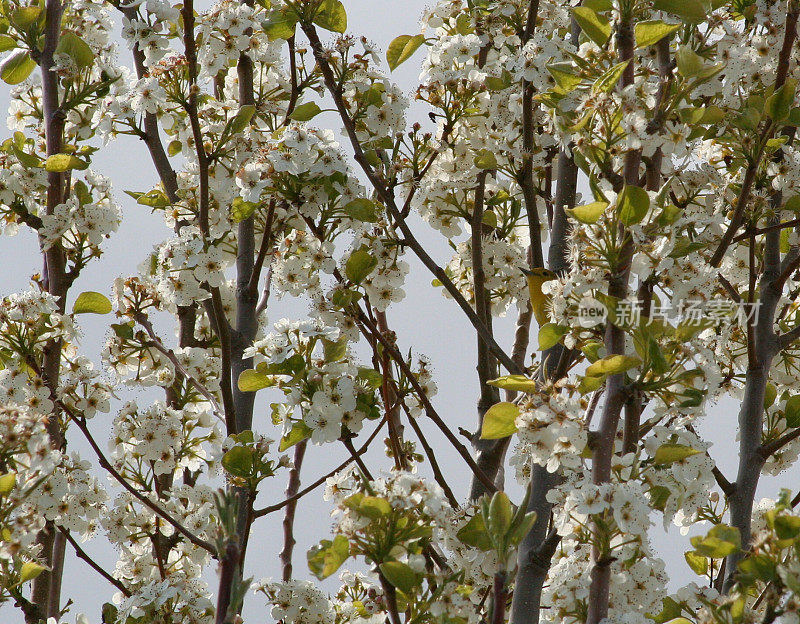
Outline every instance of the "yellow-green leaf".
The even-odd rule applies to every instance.
[[[588,204],[576,207],[572,209],[567,209],[567,214],[581,223],[588,224],[593,224],[597,222],[608,206],[608,202],[600,201],[596,201]]]
[[[4,52],[15,49],[17,45],[16,41],[11,37],[7,35],[0,35],[0,52]]]
[[[254,392],[273,385],[271,378],[267,375],[255,369],[243,370],[240,374],[237,383],[239,390],[243,392]]]
[[[308,102],[308,103],[297,105],[289,117],[293,120],[303,122],[310,120],[321,112],[320,107],[314,102]]]
[[[592,87],[594,92],[601,92],[610,93],[616,86],[622,76],[630,61],[625,61],[615,65],[608,70],[599,78],[595,82]]]
[[[237,196],[234,199],[231,205],[231,218],[234,222],[238,223],[252,216],[259,205],[257,202],[251,202],[243,200],[242,198]]]
[[[309,568],[313,574],[322,580],[335,573],[349,556],[350,546],[348,539],[342,535],[336,535],[333,541],[329,540],[322,540],[320,544],[314,547],[308,552],[307,556]]]
[[[112,308],[112,304],[106,296],[100,293],[92,291],[86,291],[79,295],[73,305],[72,314],[92,313],[95,314],[106,314],[111,312]]]
[[[491,151],[486,149],[483,149],[478,152],[474,158],[474,163],[477,168],[485,170],[496,169],[498,165],[495,154]]]
[[[568,327],[561,326],[550,322],[551,323],[546,323],[540,327],[538,335],[538,346],[540,351],[544,351],[558,344],[562,337],[569,331]]]
[[[23,6],[12,10],[10,17],[10,23],[19,31],[27,31],[29,27],[35,23],[40,17],[42,10],[40,6]]]
[[[7,495],[12,491],[16,484],[16,473],[7,473],[0,476],[0,495]]]
[[[227,451],[222,458],[221,463],[224,469],[230,474],[236,477],[247,479],[252,475],[254,463],[254,449],[248,446],[235,446]]]
[[[648,212],[650,205],[650,199],[646,190],[640,187],[625,185],[617,200],[617,204],[616,209],[618,213],[620,221],[627,226],[634,225],[642,221]]]
[[[612,29],[611,25],[607,19],[588,7],[580,6],[572,9],[573,16],[583,32],[595,43],[600,47],[603,47],[610,37]]]
[[[693,551],[687,551],[684,555],[686,561],[689,566],[697,575],[704,576],[708,570],[708,558]]]
[[[283,452],[303,440],[310,438],[312,431],[302,420],[294,423],[290,431],[281,438],[279,445],[279,452]]]
[[[326,30],[341,33],[345,33],[347,26],[347,17],[345,8],[340,0],[323,0],[313,20],[315,24]]]
[[[704,65],[704,59],[687,45],[680,46],[675,55],[678,71],[683,76],[689,78],[701,73]]]
[[[586,370],[586,376],[593,377],[599,377],[608,376],[624,372],[641,364],[641,360],[637,357],[617,354],[604,357],[590,365]]]
[[[706,12],[702,2],[698,0],[655,0],[654,5],[655,9],[664,11],[678,16],[685,22],[691,24],[698,24],[706,19]]]
[[[62,33],[58,43],[56,52],[68,55],[73,61],[78,68],[82,69],[91,66],[94,60],[95,56],[89,45],[75,33],[70,31],[67,31]]]
[[[262,23],[262,26],[270,41],[281,39],[289,39],[294,36],[297,22],[298,21],[297,14],[292,10],[288,8],[271,11]]]
[[[346,275],[353,283],[358,284],[362,282],[372,271],[378,265],[378,260],[368,251],[362,248],[353,252],[348,259],[345,266],[345,271]]]
[[[667,443],[660,446],[656,451],[653,462],[657,465],[668,465],[695,455],[703,453],[702,452],[689,446],[678,444],[671,444]]]
[[[88,163],[81,159],[73,155],[67,154],[55,154],[48,157],[45,163],[45,169],[50,172],[62,172],[73,169],[84,170],[88,167]]]
[[[516,391],[528,393],[533,393],[537,392],[537,382],[523,375],[507,375],[487,382],[487,384],[502,389],[512,391]]]
[[[385,579],[393,586],[406,594],[412,591],[414,587],[418,585],[420,581],[419,575],[414,572],[408,564],[398,561],[389,561],[380,564],[379,568]]]
[[[256,112],[256,107],[253,105],[242,105],[230,123],[230,130],[232,134],[237,134],[243,131],[249,124]]]
[[[363,222],[374,223],[378,221],[378,214],[375,203],[369,199],[365,198],[358,198],[349,202],[344,206],[343,210],[351,219]]]
[[[493,546],[492,541],[488,534],[483,517],[482,513],[477,513],[471,518],[467,524],[458,531],[457,536],[460,541],[467,545],[483,551],[491,550]]]
[[[48,569],[40,564],[33,562],[26,562],[21,566],[20,575],[20,579],[18,584],[22,584],[38,577],[40,574]]]
[[[668,24],[660,20],[650,20],[636,23],[634,30],[636,43],[636,47],[640,48],[653,45],[665,37],[675,32],[681,28],[681,24]]]
[[[499,402],[490,407],[484,415],[481,433],[481,439],[499,439],[507,437],[517,431],[515,420],[519,413],[519,407],[513,403],[507,402]]]
[[[791,78],[787,78],[784,84],[771,95],[766,101],[766,112],[773,121],[780,122],[788,118],[794,100],[797,87],[797,81]]]
[[[392,71],[402,63],[410,58],[424,42],[424,36],[420,34],[415,36],[407,35],[402,35],[395,38],[389,45],[386,55],[389,67]]]
[[[10,85],[15,85],[20,83],[27,79],[34,69],[36,65],[28,52],[23,50],[16,50],[7,56],[0,65],[0,78],[6,83]]]

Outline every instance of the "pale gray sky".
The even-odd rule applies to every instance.
[[[397,332],[401,349],[412,347],[431,358],[440,392],[433,403],[452,427],[474,427],[474,407],[477,396],[474,335],[456,305],[443,298],[439,290],[430,287],[431,276],[411,257],[412,271],[406,287],[407,299],[389,309],[389,324]],[[119,232],[105,245],[106,253],[100,261],[92,262],[73,288],[72,298],[85,289],[109,293],[114,276],[136,273],[136,266],[156,243],[170,235],[160,218],[150,214],[121,191],[150,189],[157,180],[144,146],[136,140],[124,136],[95,158],[92,166],[111,178],[125,217]],[[383,50],[396,35],[418,33],[418,17],[428,2],[423,0],[345,0],[349,19],[348,33],[367,36]],[[72,623],[76,613],[85,612],[93,624],[99,621],[100,604],[111,597],[113,589],[83,562],[76,559],[68,548],[63,597],[76,601],[66,621]],[[31,274],[40,270],[41,262],[34,237],[25,231],[16,238],[0,238],[3,270],[0,274],[0,296],[26,288]],[[305,554],[309,547],[330,534],[329,508],[321,499],[321,489],[303,499],[298,506],[296,527],[295,576],[308,578]],[[248,555],[246,574],[257,578],[281,576],[277,556],[282,543],[281,513],[257,521]],[[725,474],[732,478],[735,470],[736,405],[732,402],[715,409],[700,428],[717,443],[711,452]],[[466,496],[470,472],[436,429],[422,422],[457,495]],[[345,458],[344,449],[331,445],[309,448],[303,470],[303,482],[312,481]],[[666,536],[658,536],[657,545],[673,578],[681,584],[692,576],[681,555],[688,546],[688,539],[678,536],[680,547],[668,543]],[[99,352],[110,318],[87,315],[79,319],[85,331],[84,352],[99,364]],[[421,51],[391,75],[406,92],[413,91],[419,71]],[[268,312],[271,323],[285,316],[304,315],[305,302],[272,299]],[[84,545],[107,569],[112,569],[117,555],[101,537]],[[271,622],[262,598],[248,596],[245,614],[247,623]],[[257,397],[257,429],[268,435],[279,435],[266,417],[269,395],[264,391]],[[259,506],[283,499],[284,477],[265,483]],[[422,224],[423,240],[431,244],[439,260],[446,264],[450,251],[441,238]],[[500,344],[509,345],[513,337],[513,315],[498,321],[496,331]],[[779,486],[793,486],[788,474],[779,479],[763,479],[761,493],[774,497]],[[0,623],[23,624],[21,613],[8,605],[0,607]],[[91,424],[99,439],[106,439],[112,416],[100,415]],[[88,459],[94,459],[75,433],[69,437],[71,448],[78,449]],[[0,86],[0,108],[5,112],[8,102],[8,86]],[[512,476],[509,489],[514,501],[522,498]],[[377,451],[372,465],[388,466]],[[416,106],[411,110],[426,122],[425,110]],[[129,63],[129,52],[122,48],[122,63]],[[333,591],[336,578],[325,585]],[[139,401],[150,395],[141,394]]]

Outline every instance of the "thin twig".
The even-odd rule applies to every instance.
[[[72,546],[77,557],[83,560],[93,569],[97,572],[105,579],[114,586],[126,597],[130,597],[132,593],[117,579],[116,579],[92,559],[81,547],[64,527],[59,526],[58,529],[64,535],[66,539]]]

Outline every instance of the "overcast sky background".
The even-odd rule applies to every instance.
[[[452,428],[473,428],[477,394],[474,333],[456,305],[442,297],[440,290],[430,286],[432,276],[408,253],[412,270],[405,288],[407,299],[389,308],[389,326],[397,332],[401,352],[410,348],[431,358],[439,391],[433,403]],[[158,180],[143,143],[129,137],[122,137],[95,157],[91,166],[112,179],[116,197],[124,212],[122,227],[104,246],[105,256],[89,265],[70,293],[68,309],[80,291],[95,290],[109,295],[114,277],[132,275],[152,246],[171,235],[161,219],[123,193],[127,190],[148,191]],[[382,58],[389,41],[401,34],[416,34],[422,9],[430,3],[424,0],[343,0],[348,12],[348,33],[366,36],[380,47]],[[71,624],[78,613],[84,612],[93,624],[100,622],[99,608],[116,590],[74,555],[68,545],[62,600],[72,598],[75,603],[65,621]],[[35,238],[24,226],[17,237],[0,239],[0,296],[28,288],[30,276],[42,267]],[[297,509],[294,573],[297,578],[310,578],[304,558],[307,549],[330,534],[330,507],[321,500],[322,488],[301,500]],[[249,576],[281,578],[278,554],[282,545],[281,512],[258,520],[250,543],[245,573]],[[736,403],[730,401],[713,409],[699,429],[717,443],[710,452],[730,480],[735,476]],[[465,499],[471,473],[439,432],[424,419],[421,423],[457,496]],[[667,536],[654,529],[657,548],[666,561],[674,585],[683,584],[694,576],[682,559],[689,542],[674,530]],[[347,456],[341,445],[329,444],[324,447],[309,446],[301,476],[304,485],[330,470]],[[85,333],[82,351],[100,365],[99,353],[112,317],[85,315],[79,319]],[[305,316],[307,302],[272,297],[268,311],[270,323],[284,317],[297,318]],[[417,83],[422,50],[393,73],[392,78],[410,95]],[[271,396],[265,390],[258,394],[255,429],[276,438],[281,434],[266,417]],[[83,546],[108,570],[112,570],[117,556],[101,535]],[[285,472],[276,479],[263,482],[257,508],[284,499]],[[798,489],[796,470],[776,478],[762,478],[760,496],[776,497],[779,486]],[[442,238],[420,223],[420,238],[433,249],[435,257],[444,265],[452,253]],[[262,597],[248,595],[244,620],[249,623],[272,622]],[[513,337],[514,313],[496,323],[497,340],[508,349]],[[98,415],[90,424],[98,440],[107,440],[112,415]],[[0,606],[0,623],[23,624],[21,612],[8,605]],[[77,450],[95,465],[95,459],[76,431],[69,432],[70,449]],[[427,122],[426,109],[412,103],[408,121]],[[121,392],[122,399],[136,398],[142,405],[160,394]],[[370,466],[390,467],[380,448],[371,455]],[[510,473],[508,483],[512,500],[520,501],[521,491]],[[7,110],[10,89],[4,83],[0,88],[0,109]],[[121,63],[131,65],[129,50],[120,46]],[[336,575],[324,585],[333,592],[338,587]],[[367,435],[373,429],[367,422],[361,436]],[[313,123],[323,125],[327,117],[319,116]],[[429,475],[427,461],[420,469]],[[7,128],[0,136],[3,141],[9,134]],[[208,568],[213,586],[213,565]]]

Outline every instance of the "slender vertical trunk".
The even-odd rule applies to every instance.
[[[479,336],[477,340],[478,360],[477,367],[480,389],[478,404],[478,430],[472,443],[476,451],[476,463],[486,475],[495,481],[499,473],[503,457],[508,444],[508,440],[480,440],[480,431],[484,416],[490,407],[499,401],[499,391],[486,383],[496,376],[496,362],[483,340]],[[471,245],[474,293],[476,313],[491,333],[492,330],[489,294],[485,288],[485,276],[482,253],[484,196],[487,172],[482,171],[478,176],[475,192],[474,207],[471,222]],[[486,493],[486,489],[480,481],[473,478],[470,494],[470,500],[476,500]]]
[[[598,443],[594,451],[592,463],[593,482],[599,485],[610,481],[611,467],[617,431],[623,407],[629,398],[624,372],[609,377],[606,383],[606,397],[598,432]],[[601,536],[601,531],[595,526],[593,530],[596,540],[593,548],[590,590],[588,600],[587,624],[597,624],[608,616],[611,566],[612,558]],[[618,232],[621,243],[616,263],[608,280],[608,295],[622,301],[627,297],[629,288],[630,262],[633,252],[633,241],[621,223]],[[620,62],[629,61],[622,77],[621,84],[623,88],[634,83],[634,26],[630,12],[622,14],[617,30],[617,40]],[[609,322],[606,327],[605,344],[608,355],[624,354],[626,338],[624,330]],[[630,151],[625,156],[623,178],[626,185],[638,185],[641,160],[641,151]]]
[[[280,555],[282,567],[282,580],[286,582],[291,580],[293,567],[292,562],[292,554],[296,542],[293,530],[297,501],[295,500],[287,504],[283,521],[284,545]],[[295,446],[294,459],[286,490],[286,498],[290,499],[298,493],[300,485],[300,472],[307,445],[308,440],[303,440]]]
[[[42,73],[42,101],[47,157],[62,152],[65,115],[60,106],[57,76],[52,70],[54,65],[53,56],[58,44],[64,7],[60,0],[47,0],[45,5],[46,25],[43,48],[39,60]],[[39,608],[42,618],[59,617],[61,578],[66,541],[56,538],[57,531],[53,522],[47,522],[45,528],[36,539],[41,546],[43,563],[49,568],[34,580],[32,602]],[[65,264],[65,255],[60,243],[55,243],[44,253],[46,270],[44,276],[46,288],[57,299],[59,311],[64,313],[68,287]],[[45,345],[43,355],[43,379],[55,397],[59,380],[62,344],[60,340],[51,340]],[[64,201],[64,174],[56,172],[48,172],[46,214],[53,214],[56,207]],[[54,412],[47,427],[54,449],[63,449],[65,444],[60,416]]]

